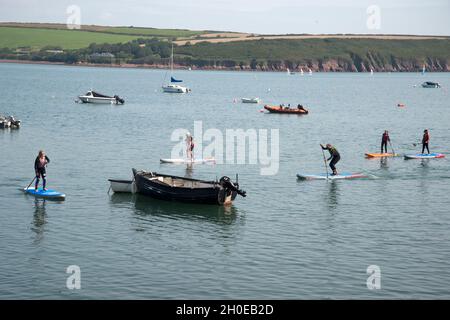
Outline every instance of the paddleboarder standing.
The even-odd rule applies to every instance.
[[[422,153],[423,155],[426,147],[428,154],[430,154],[429,147],[429,141],[430,137],[427,128],[426,130],[425,128],[424,133],[422,140]]]
[[[338,175],[337,170],[335,166],[340,160],[340,155],[336,148],[330,144],[326,144],[325,148],[321,143],[320,145],[323,150],[328,150],[330,154],[330,158],[327,159],[327,161],[330,161],[329,165],[333,172],[332,175]]]
[[[189,160],[193,161],[193,157],[194,143],[193,136],[188,132],[186,135],[186,142],[187,152],[187,156]]]
[[[390,139],[389,134],[387,130],[385,130],[382,136],[381,149],[381,153],[386,153],[388,152],[387,147],[388,142],[390,142]],[[382,151],[385,150],[385,152]]]
[[[50,160],[47,156],[43,150],[40,150],[37,157],[36,157],[34,165],[36,177],[35,188],[37,192],[38,188],[40,177],[42,177],[43,185],[43,190],[46,191],[46,166],[49,162],[50,164]]]

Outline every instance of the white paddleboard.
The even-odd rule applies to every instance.
[[[436,153],[431,153],[429,154],[417,154],[411,155],[413,154],[408,155],[404,155],[405,159],[422,159],[439,158],[444,158],[445,156],[444,154]]]
[[[196,164],[211,163],[215,163],[215,159],[213,158],[209,158],[207,159],[192,159],[194,160],[186,159],[160,159],[161,164],[162,163],[181,164]]]
[[[301,173],[297,174],[298,179],[309,180],[332,180],[347,179],[368,178],[368,176],[361,173],[341,173],[337,175],[325,174],[327,173],[319,174],[300,174]]]

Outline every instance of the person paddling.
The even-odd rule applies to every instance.
[[[46,191],[46,166],[49,162],[50,164],[50,159],[48,158],[43,150],[40,150],[38,156],[36,157],[34,166],[36,175],[35,189],[37,192],[38,188],[39,182],[40,177],[42,177],[43,185],[43,190]]]
[[[387,153],[388,152],[387,147],[388,142],[390,142],[390,139],[389,134],[387,130],[385,130],[382,136],[381,149],[381,153]],[[383,152],[383,148],[386,151],[384,152]]]
[[[330,154],[330,158],[327,159],[327,161],[331,161],[329,164],[329,165],[333,172],[332,175],[338,175],[337,170],[335,166],[339,161],[340,159],[340,155],[336,148],[330,144],[326,144],[325,148],[321,143],[320,145],[323,150],[328,150]]]
[[[426,147],[428,154],[430,154],[429,147],[429,141],[430,137],[427,128],[426,130],[425,128],[424,133],[422,140],[422,153],[423,155]]]

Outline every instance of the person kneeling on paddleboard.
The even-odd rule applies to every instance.
[[[330,154],[330,158],[327,159],[327,161],[331,161],[329,164],[329,165],[333,172],[332,175],[338,175],[337,170],[335,166],[339,161],[340,159],[340,155],[336,148],[330,144],[327,144],[325,147],[321,144],[322,149],[324,150],[328,150]]]
[[[35,161],[34,168],[35,168],[36,178],[35,188],[36,192],[38,189],[39,181],[40,177],[42,177],[43,183],[43,190],[46,191],[46,166],[49,162],[50,164],[50,159],[46,156],[44,151],[40,150],[38,155]]]
[[[423,155],[426,147],[428,154],[430,154],[429,147],[429,141],[430,137],[427,128],[425,131],[424,129],[424,134],[422,140],[422,153]]]
[[[382,136],[381,149],[381,154],[386,153],[388,152],[387,147],[387,143],[391,141],[390,140],[389,134],[387,130],[385,130]],[[383,148],[386,151],[384,152],[383,153]]]

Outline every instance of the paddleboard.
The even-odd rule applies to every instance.
[[[24,192],[31,195],[38,197],[56,200],[65,200],[65,194],[56,191],[51,189],[47,189],[45,192],[43,189],[39,189],[36,191],[34,187],[30,187],[27,189],[23,189]]]
[[[341,173],[337,175],[333,175],[329,174],[327,179],[327,175],[328,174],[325,173],[321,174],[297,174],[298,179],[309,180],[332,180],[347,179],[368,178],[368,176],[361,173]]]
[[[390,157],[398,156],[397,154],[391,153],[368,153],[364,154],[369,158]]]
[[[161,164],[162,163],[181,164],[194,164],[211,163],[215,163],[215,159],[213,158],[209,158],[207,159],[196,159],[192,160],[186,159],[160,159]]]
[[[444,158],[445,156],[444,154],[438,153],[431,153],[429,154],[415,154],[405,155],[404,158],[407,159],[423,159],[440,158]]]

